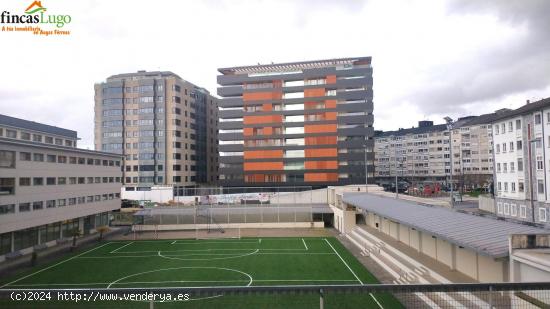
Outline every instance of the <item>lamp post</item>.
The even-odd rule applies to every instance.
[[[530,139],[530,127],[528,127],[529,137],[528,135],[529,141],[528,156],[529,180],[530,200],[530,204],[532,213],[531,214],[532,221],[534,224],[535,220],[535,216],[534,197],[534,183],[533,176],[534,176],[532,164],[532,143],[536,143],[541,141],[541,139],[540,138]]]
[[[454,208],[453,186],[453,152],[452,139],[452,135],[453,123],[454,125],[453,119],[448,116],[447,116],[443,118],[446,122],[448,131],[449,131],[449,139],[450,159],[450,204],[451,208]]]

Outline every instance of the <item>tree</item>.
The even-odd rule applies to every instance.
[[[70,230],[69,231],[69,237],[70,235],[73,239],[72,240],[72,245],[71,250],[73,250],[76,246],[76,241],[77,237],[81,236],[82,234],[81,230],[78,228],[76,227]]]
[[[99,232],[99,239],[97,240],[101,241],[103,238],[103,234],[109,231],[110,230],[108,226],[100,226],[96,228],[96,231]]]

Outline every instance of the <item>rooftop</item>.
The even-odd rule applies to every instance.
[[[483,255],[498,258],[508,256],[509,234],[538,234],[548,232],[544,229],[516,223],[462,213],[443,208],[427,206],[408,201],[368,194],[345,193],[343,201],[349,204],[411,227],[438,237],[456,245],[471,249]]]
[[[45,124],[35,122],[0,114],[0,125],[10,126],[11,127],[41,132],[55,135],[64,136],[73,139],[77,139],[77,132],[75,131],[62,128]]]
[[[550,98],[546,98],[535,102],[526,104],[519,108],[503,114],[499,115],[499,117],[495,117],[492,121],[494,122],[500,120],[509,118],[529,113],[543,109],[548,108],[550,108]]]
[[[261,65],[246,66],[223,68],[218,69],[219,72],[225,75],[268,72],[273,71],[291,71],[303,69],[308,69],[330,67],[347,64],[357,65],[362,64],[371,64],[371,57],[353,57],[351,58],[341,58],[320,60],[299,62],[280,63],[276,63]]]
[[[149,71],[141,70],[134,73],[125,73],[113,75],[107,78],[108,81],[110,81],[118,79],[125,79],[137,77],[146,78],[153,78],[158,77],[156,78],[171,77],[175,77],[179,79],[183,79],[181,77],[174,73],[170,71]]]

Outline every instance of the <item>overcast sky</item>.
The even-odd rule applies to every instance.
[[[216,93],[216,75],[219,67],[363,56],[373,56],[375,129],[389,130],[416,125],[419,120],[429,119],[441,124],[443,116],[455,117],[492,112],[500,108],[518,108],[528,99],[535,100],[550,96],[550,1],[545,0],[397,1],[382,0],[350,1],[305,0],[241,1],[236,0],[218,1],[129,1],[41,0],[49,14],[71,14],[72,22],[64,27],[73,33],[67,37],[41,37],[26,33],[0,32],[0,113],[77,130],[82,140],[79,146],[93,148],[93,85],[114,74],[148,70],[170,70],[191,82]],[[0,9],[20,14],[31,1],[3,0]]]

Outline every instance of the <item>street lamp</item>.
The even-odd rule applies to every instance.
[[[532,215],[532,221],[534,224],[535,220],[535,216],[534,197],[534,183],[533,176],[534,176],[532,164],[532,151],[531,144],[541,142],[541,138],[536,138],[534,139],[530,139],[529,141],[528,156],[529,173],[530,195],[530,200]],[[528,128],[528,129],[530,133],[530,128]]]
[[[454,124],[453,119],[448,116],[447,116],[443,118],[446,122],[448,131],[449,131],[449,138],[450,158],[450,204],[451,208],[454,208],[453,185],[453,155],[452,150],[453,152],[452,141],[452,132],[453,126]]]

